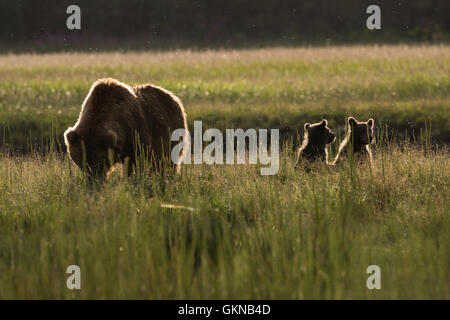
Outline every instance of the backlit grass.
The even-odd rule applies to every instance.
[[[8,149],[0,153],[0,299],[82,299],[321,299],[450,299],[450,201],[449,157],[445,145],[450,135],[450,51],[448,46],[350,46],[345,47],[219,51],[186,51],[142,53],[79,53],[0,55],[0,146],[32,151],[20,155]],[[33,146],[56,142],[65,128],[76,121],[82,102],[95,79],[107,76],[132,84],[151,82],[174,91],[184,102],[190,127],[194,120],[203,120],[203,128],[282,128],[282,143],[303,134],[303,124],[327,118],[331,129],[342,139],[346,117],[352,115],[361,120],[376,119],[377,142],[373,167],[346,162],[335,168],[318,167],[311,171],[293,170],[295,146],[283,144],[279,172],[273,176],[261,176],[258,165],[184,165],[179,176],[161,176],[140,171],[129,179],[116,172],[103,184],[90,183],[53,143],[46,152],[33,150]],[[72,292],[66,288],[66,268],[73,264],[81,266],[82,290]],[[368,290],[366,268],[374,264],[381,267],[381,290]],[[430,143],[430,135],[443,143],[439,149]],[[338,141],[330,147],[335,152]]]
[[[449,214],[449,155],[438,152],[425,156],[423,150],[406,146],[402,151],[395,147],[379,150],[373,170],[367,164],[357,167],[347,164],[333,170],[321,168],[314,172],[293,169],[293,153],[283,152],[280,171],[276,176],[261,176],[257,167],[248,165],[234,166],[185,165],[180,176],[168,177],[138,175],[129,180],[115,175],[103,186],[91,186],[67,158],[61,159],[57,154],[33,155],[16,158],[0,156],[0,298],[180,298],[184,299],[225,298],[299,299],[308,298],[352,299],[369,298],[449,298],[450,225]],[[72,264],[80,265],[82,272],[82,290],[74,292],[67,290],[65,269]],[[382,273],[382,290],[369,291],[366,286],[366,268],[373,264],[380,266]],[[196,211],[162,208],[162,203],[192,207]]]

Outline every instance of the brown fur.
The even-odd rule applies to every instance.
[[[172,146],[178,142],[171,142],[170,135],[173,130],[180,128],[187,130],[186,119],[183,106],[180,100],[170,92],[162,88],[148,84],[137,86],[132,88],[116,80],[108,78],[99,80],[94,83],[82,106],[78,120],[74,126],[67,129],[64,135],[68,152],[72,160],[82,169],[85,161],[89,173],[103,176],[114,163],[127,163],[130,174],[136,163],[136,156],[144,154],[147,159],[151,160],[156,170],[160,169],[161,161],[170,161],[174,169],[178,170],[179,166],[172,163],[170,159],[170,153]],[[135,143],[139,141],[141,148]]]
[[[374,121],[371,117],[367,122],[358,122],[354,117],[349,117],[347,122],[348,124],[347,132],[346,136],[340,145],[338,153],[332,164],[336,164],[339,159],[343,156],[349,151],[351,151],[353,155],[365,157],[368,156],[370,162],[372,163],[372,154],[370,146],[374,141],[374,136],[373,129],[374,125]]]
[[[327,120],[323,120],[322,122],[313,124],[306,123],[304,126],[305,131],[302,144],[299,149],[297,155],[296,168],[299,164],[301,157],[309,161],[320,160],[325,161],[323,162],[328,163],[328,151],[326,145],[333,142],[335,139],[335,135],[327,126],[328,123]]]

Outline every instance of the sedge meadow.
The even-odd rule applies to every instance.
[[[357,46],[236,50],[27,54],[0,54],[0,299],[418,299],[450,299],[450,167],[448,146],[450,142],[450,47],[443,45],[390,46]],[[150,174],[144,165],[129,179],[115,172],[102,186],[90,183],[62,150],[62,132],[76,121],[82,102],[93,82],[101,77],[113,77],[128,84],[153,83],[171,90],[183,101],[191,130],[195,120],[201,120],[206,128],[281,128],[280,168],[275,176],[261,176],[259,165],[184,165],[178,176]],[[347,116],[354,116],[362,122],[374,117],[376,129],[375,159],[373,166],[348,162],[336,168],[317,167],[310,172],[294,168],[295,150],[305,122],[317,122],[325,117],[338,138],[331,148],[333,155],[344,133]],[[68,290],[66,268],[75,264],[81,268],[81,290]],[[381,270],[381,290],[368,290],[366,268],[377,264]]]

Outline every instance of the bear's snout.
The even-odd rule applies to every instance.
[[[331,131],[328,135],[328,143],[330,143],[334,142],[334,141],[336,137],[337,136],[333,133]]]

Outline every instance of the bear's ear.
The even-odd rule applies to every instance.
[[[327,120],[325,119],[324,118],[320,124],[322,127],[326,127],[328,124]]]
[[[306,130],[310,130],[309,129],[311,125],[310,123],[305,123],[304,125],[304,129]]]
[[[355,118],[351,117],[349,117],[348,120],[348,124],[351,126],[353,126],[357,124],[357,122]]]
[[[118,144],[118,137],[116,132],[111,129],[108,129],[107,132],[107,141],[108,147],[115,148],[117,148]]]
[[[74,131],[72,127],[70,127],[65,131],[64,136],[67,145],[68,144],[72,145],[75,144],[78,140],[78,134]]]
[[[374,120],[371,118],[367,121],[367,125],[368,124],[370,128],[373,128],[374,124]]]

